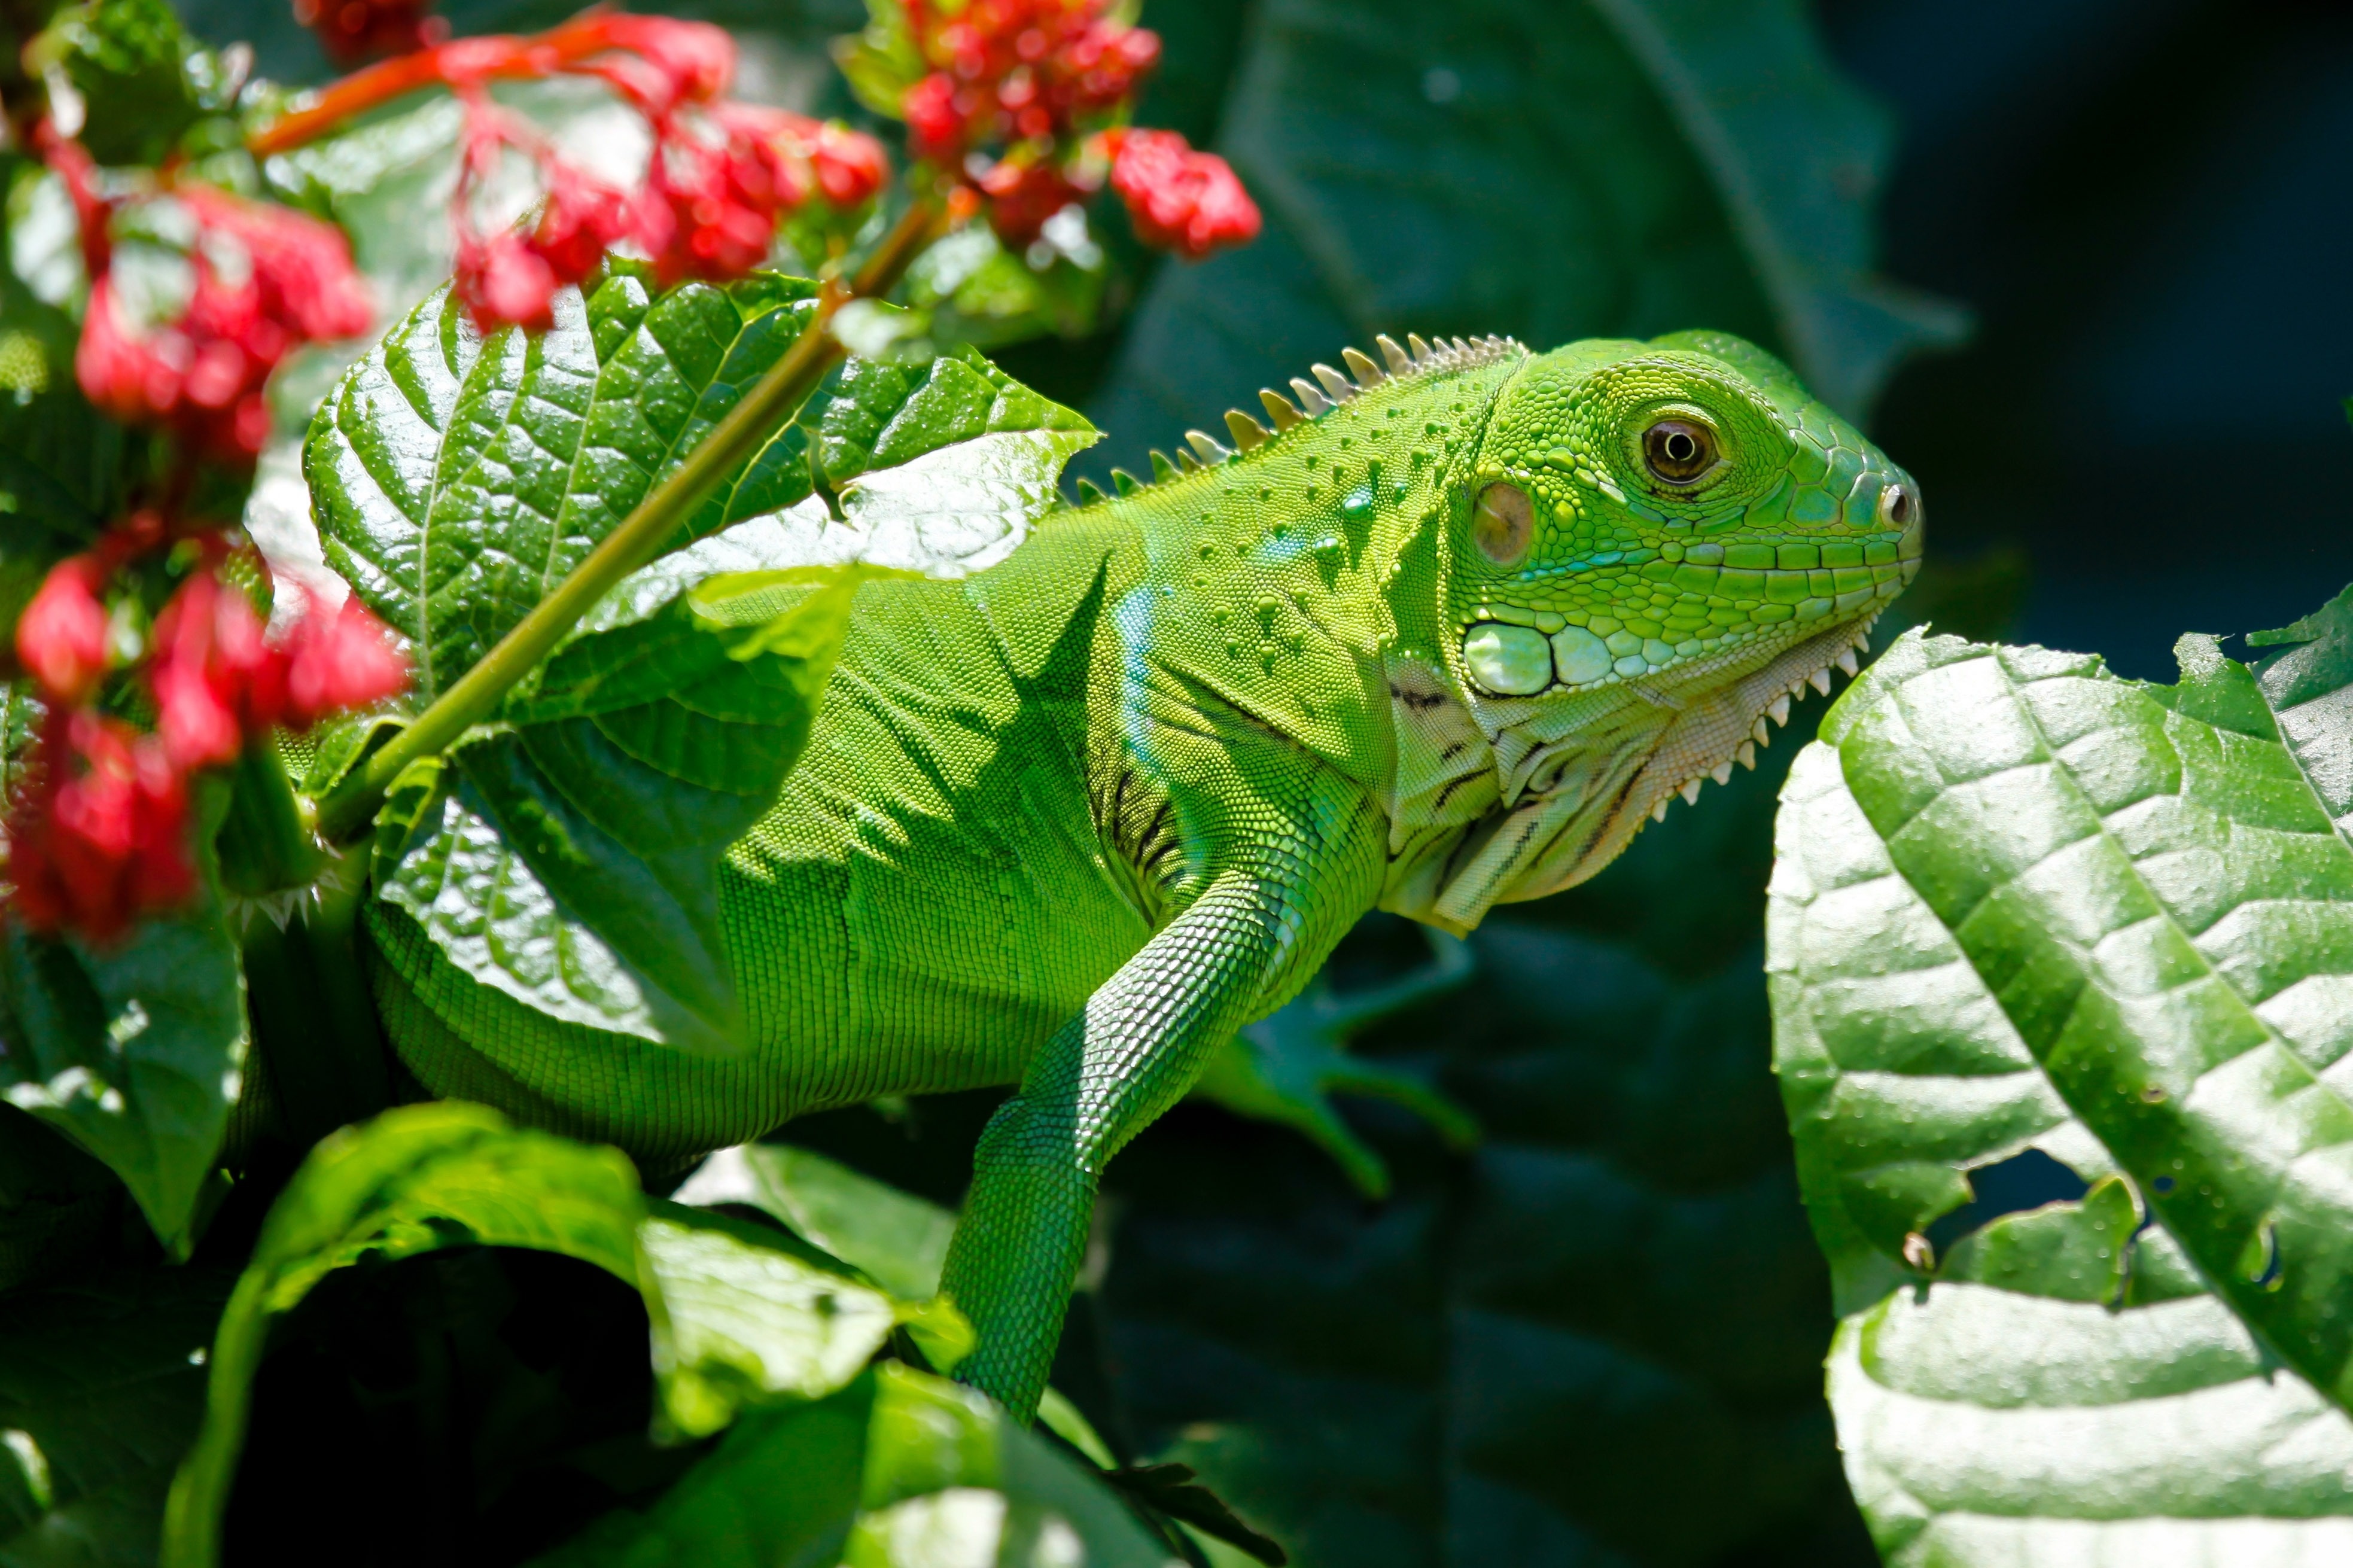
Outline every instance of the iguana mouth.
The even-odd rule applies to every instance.
[[[1704,782],[1729,784],[1733,765],[1754,769],[1758,747],[1769,744],[1772,730],[1788,722],[1793,703],[1809,688],[1826,698],[1831,693],[1832,668],[1854,678],[1881,610],[1861,620],[1832,629],[1793,646],[1721,689],[1688,700],[1643,766],[1628,781],[1616,814],[1637,823],[1644,816],[1662,822],[1675,796],[1695,805]],[[1604,838],[1616,836],[1614,821]]]

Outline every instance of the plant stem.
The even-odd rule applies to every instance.
[[[843,304],[887,292],[937,231],[944,209],[921,195],[851,281],[827,279],[815,310],[785,357],[761,377],[678,468],[659,481],[574,571],[409,725],[346,776],[319,805],[319,827],[330,842],[340,842],[367,824],[396,775],[412,762],[438,753],[493,710],[505,693],[549,652],[607,591],[656,555],[684,519],[726,473],[753,455],[776,428],[792,417],[844,352],[828,327]]]
[[[482,35],[423,48],[369,66],[327,86],[247,137],[247,150],[257,157],[290,151],[336,129],[351,118],[414,91],[435,86],[470,86],[496,79],[534,79],[617,47],[609,28],[610,13],[592,13],[533,36]]]

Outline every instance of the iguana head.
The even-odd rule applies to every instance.
[[[1915,481],[1765,352],[1725,333],[1689,332],[1644,342],[1595,340],[1525,359],[1495,400],[1441,547],[1441,652],[1504,775],[1495,821],[1455,851],[1451,923],[1471,924],[1488,903],[1538,896],[1595,873],[1678,793],[1695,798],[1700,780],[1726,778],[1810,680],[1825,691],[1831,665],[1849,668],[1873,619],[1918,571],[1924,513]]]

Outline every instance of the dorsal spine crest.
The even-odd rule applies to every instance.
[[[1288,383],[1297,402],[1269,387],[1258,394],[1272,429],[1240,408],[1227,411],[1223,421],[1235,444],[1231,448],[1204,430],[1189,430],[1174,463],[1156,449],[1150,454],[1154,478],[1143,481],[1116,468],[1110,474],[1117,495],[1127,496],[1156,484],[1211,468],[1252,452],[1383,384],[1481,367],[1512,359],[1525,352],[1516,341],[1506,336],[1443,340],[1434,344],[1413,333],[1403,346],[1384,333],[1375,339],[1387,368],[1351,346],[1341,351],[1345,372],[1320,363],[1309,367],[1313,380],[1296,376]],[[1080,504],[1092,504],[1103,492],[1084,484]]]

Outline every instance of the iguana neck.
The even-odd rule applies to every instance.
[[[1114,611],[1129,668],[1193,690],[1299,742],[1383,800],[1394,794],[1397,756],[1387,666],[1398,649],[1436,656],[1438,536],[1462,504],[1461,474],[1474,456],[1488,409],[1525,354],[1513,345],[1475,363],[1386,381],[1250,450],[1104,503],[1138,531],[1145,553],[1145,577]]]

